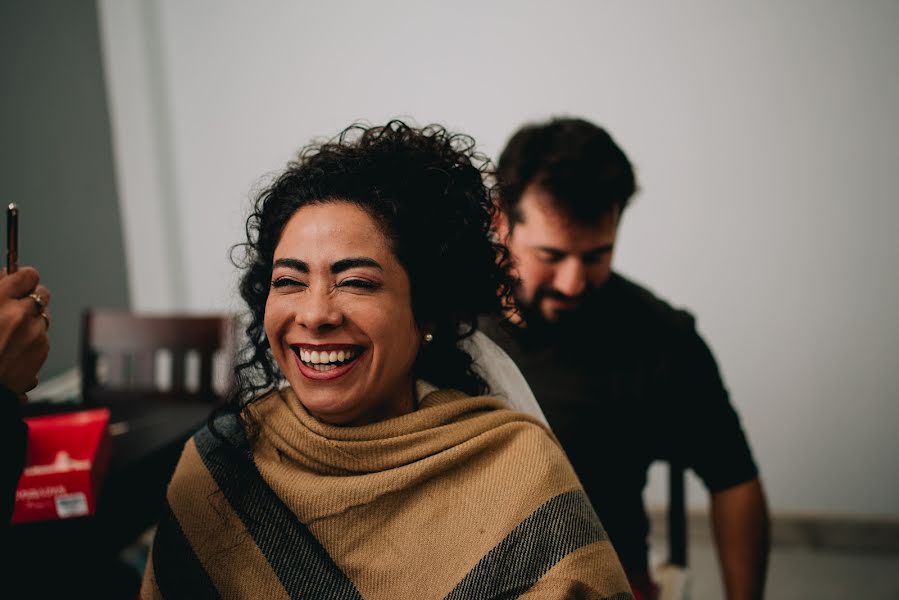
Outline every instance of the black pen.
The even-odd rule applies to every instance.
[[[10,203],[7,208],[7,253],[6,257],[7,261],[7,274],[16,273],[18,260],[18,208],[16,203]]]

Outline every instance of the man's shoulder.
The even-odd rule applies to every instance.
[[[518,333],[514,325],[512,325],[504,315],[497,313],[483,314],[479,317],[477,329],[486,335],[490,340],[496,344],[506,352],[510,352],[518,346],[516,334]]]
[[[673,333],[687,333],[695,330],[695,320],[692,314],[685,309],[672,306],[669,302],[661,298],[653,291],[617,273],[613,273],[604,290],[608,295],[609,306],[603,309],[604,311],[613,310],[613,314],[606,315],[634,328]]]

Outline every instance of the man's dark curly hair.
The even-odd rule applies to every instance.
[[[558,208],[576,223],[591,225],[617,207],[622,212],[637,189],[631,164],[624,153],[605,130],[583,119],[571,118],[555,118],[545,123],[528,124],[518,130],[510,139],[498,160],[497,171],[500,204],[512,226],[523,219],[518,204],[528,185],[535,184],[551,194]]]
[[[246,224],[247,241],[234,249],[242,249],[240,292],[249,309],[246,346],[235,370],[235,391],[226,409],[235,412],[279,385],[280,377],[264,329],[264,314],[271,283],[274,250],[289,219],[304,206],[347,201],[367,212],[379,225],[410,280],[413,313],[420,326],[433,334],[433,340],[421,348],[413,367],[413,374],[443,388],[454,388],[470,394],[488,392],[482,379],[471,369],[472,358],[456,344],[474,332],[478,315],[498,310],[512,287],[506,271],[508,260],[506,248],[491,241],[489,230],[493,213],[492,190],[485,182],[491,167],[490,161],[476,150],[473,138],[451,133],[437,124],[417,129],[395,119],[382,126],[354,124],[329,141],[307,145],[274,182],[260,193]]]

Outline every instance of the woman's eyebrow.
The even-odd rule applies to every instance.
[[[273,267],[286,267],[307,274],[309,273],[309,267],[307,263],[298,259],[288,258],[283,258],[275,260]]]
[[[331,265],[331,273],[336,274],[352,268],[363,267],[369,267],[384,271],[383,267],[375,260],[367,257],[353,257],[351,258],[341,259]]]

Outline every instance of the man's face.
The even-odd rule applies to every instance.
[[[603,216],[597,223],[586,225],[572,222],[567,216],[554,207],[551,194],[531,183],[522,195],[519,205],[522,219],[509,231],[508,221],[502,216],[496,229],[511,251],[516,275],[521,279],[515,294],[518,307],[532,319],[537,315],[547,322],[554,323],[577,309],[588,293],[600,287],[611,276],[611,264],[619,218],[619,209]]]

